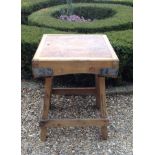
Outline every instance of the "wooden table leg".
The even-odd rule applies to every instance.
[[[100,94],[99,83],[99,79],[98,75],[95,75],[95,79],[96,91],[96,105],[99,110],[100,108]]]
[[[99,87],[100,99],[100,106],[101,116],[104,118],[108,117],[107,116],[107,109],[106,100],[105,85],[105,77],[98,77],[99,79],[98,78],[99,83]],[[107,140],[108,136],[107,126],[103,126],[102,128],[101,126],[101,131],[102,133],[103,139]]]
[[[45,80],[45,87],[44,102],[42,114],[42,120],[47,120],[48,118],[49,109],[50,105],[51,93],[52,87],[51,89],[52,85],[53,77],[46,77]],[[40,135],[41,141],[45,141],[46,140],[47,128],[45,127],[41,127],[41,131]]]

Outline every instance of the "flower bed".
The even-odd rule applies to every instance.
[[[77,15],[68,15],[70,16],[64,15],[60,15],[59,19],[66,21],[75,22],[91,22],[91,19],[85,19],[83,16],[81,17]]]

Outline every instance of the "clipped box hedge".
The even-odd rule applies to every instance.
[[[120,60],[120,65],[119,78],[118,80],[122,81],[120,80],[132,81],[132,62],[133,58],[132,37],[132,30],[126,30],[122,31],[116,31],[106,32],[106,33],[116,52],[117,53]],[[22,38],[21,42],[22,56],[22,78],[30,78],[32,77],[31,66],[31,61],[34,54],[38,46],[40,40],[43,34],[50,33],[65,33],[65,32],[54,30],[55,29],[44,28],[33,26],[22,25]],[[89,81],[88,79],[87,83]]]
[[[122,5],[108,4],[103,4],[103,5],[96,3],[90,4],[92,3],[78,3],[73,5],[75,11],[81,9],[81,13],[83,11],[83,16],[86,16],[84,11],[83,10],[94,10],[94,13],[100,12],[97,15],[102,17],[102,15],[104,12],[104,10],[109,9],[114,12],[112,16],[110,17],[105,18],[101,19],[95,19],[94,21],[90,22],[70,22],[62,20],[59,19],[55,17],[55,14],[60,13],[58,12],[66,8],[66,5],[61,5],[53,7],[42,9],[31,14],[28,18],[28,24],[30,25],[34,25],[46,27],[64,31],[70,31],[82,33],[89,33],[104,32],[113,30],[117,30],[128,29],[132,28],[132,7]],[[87,18],[91,18],[91,14],[90,13],[90,17]],[[103,11],[98,11],[98,10],[102,10]]]
[[[22,0],[21,5],[21,20],[22,24],[27,24],[27,19],[28,15],[29,15],[33,12],[42,8],[43,8],[56,5],[62,4],[62,1],[60,0]]]
[[[66,3],[66,0],[22,0],[21,3],[21,12],[24,13],[29,14],[39,9],[50,6],[59,5],[57,4],[62,4]],[[120,4],[132,6],[133,5],[133,1],[132,3],[133,0],[73,0],[74,3],[79,3],[79,2],[83,3],[81,2],[86,3],[105,3]]]
[[[133,80],[133,30],[126,30],[122,31],[116,31],[106,32],[106,33],[111,43],[119,58],[120,62],[119,76],[120,80],[131,81]]]
[[[57,5],[66,3],[66,0],[22,0],[21,3],[21,12],[27,14],[29,14],[35,11],[45,7]],[[75,0],[72,2],[77,3],[81,2],[86,3],[105,3],[120,4],[132,6],[133,4],[132,0]]]
[[[57,5],[64,4],[66,3],[66,0],[22,0],[21,3],[21,20],[22,24],[27,24],[27,19],[28,15],[29,15],[35,11],[36,11],[43,8]],[[133,6],[133,4],[132,0],[74,0],[74,3],[80,3],[78,2],[85,3],[101,3],[116,4],[120,4],[129,6]]]

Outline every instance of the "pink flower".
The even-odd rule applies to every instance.
[[[68,21],[77,22],[91,22],[91,19],[85,19],[82,15],[81,17],[77,15],[71,15],[69,16],[65,15],[61,15],[59,18],[59,19]]]

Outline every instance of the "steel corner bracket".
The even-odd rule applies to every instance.
[[[32,68],[32,71],[35,78],[44,77],[49,77],[53,75],[53,72],[51,68]]]
[[[117,77],[118,73],[118,69],[116,68],[104,68],[100,70],[100,75],[102,76],[113,77]]]

